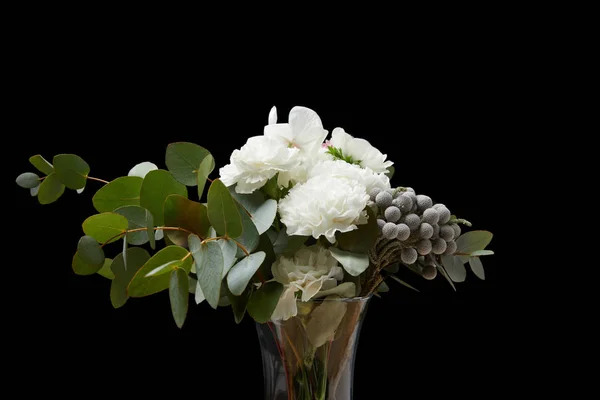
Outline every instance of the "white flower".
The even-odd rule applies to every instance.
[[[334,243],[336,231],[345,232],[357,229],[356,224],[364,221],[365,215],[364,210],[370,197],[366,192],[366,188],[358,181],[324,175],[318,175],[301,184],[297,184],[289,191],[288,195],[279,202],[279,210],[281,221],[287,228],[287,235],[295,235],[312,236],[316,238],[324,235],[330,243]]]
[[[351,164],[341,160],[326,160],[318,163],[311,169],[308,175],[308,178],[319,176],[329,176],[338,178],[342,178],[350,180],[357,181],[366,188],[366,193],[370,193],[373,188],[378,188],[382,190],[390,189],[391,187],[389,178],[383,173],[375,173],[369,168],[361,168],[359,165]]]
[[[318,245],[304,247],[297,251],[292,258],[281,256],[273,264],[271,269],[275,280],[284,285],[284,290],[272,315],[271,320],[285,320],[297,314],[296,297],[296,292],[301,291],[300,299],[304,302],[314,297],[319,291],[333,289],[343,278],[343,270],[338,264],[337,260],[331,256],[330,251]]]
[[[269,179],[279,172],[285,171],[289,171],[297,167],[299,162],[298,149],[285,146],[284,144],[277,140],[264,136],[256,136],[248,139],[247,143],[238,150],[234,150],[230,158],[230,163],[219,170],[221,180],[227,187],[237,183],[236,188],[236,193],[251,193],[265,185]]]
[[[154,163],[148,162],[143,162],[136,165],[129,171],[128,176],[137,176],[143,178],[151,171],[156,170],[159,168]]]
[[[331,145],[342,150],[344,156],[351,156],[354,160],[359,161],[362,167],[368,168],[377,173],[387,172],[387,168],[394,164],[390,161],[385,161],[387,156],[371,145],[368,141],[359,138],[355,138],[347,133],[341,128],[335,128],[332,133],[332,137],[330,141]]]

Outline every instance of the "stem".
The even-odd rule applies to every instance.
[[[289,373],[288,371],[284,353],[280,344],[279,343],[276,333],[270,321],[268,321],[267,324],[272,333],[279,353],[282,360],[288,388],[288,400],[292,400],[293,382],[290,381]]]
[[[87,176],[87,179],[93,180],[104,183],[104,184],[108,184],[109,182],[105,180],[102,179],[89,176]]]
[[[250,254],[246,248],[241,244],[238,242],[234,240],[234,241],[238,247],[239,248],[244,252],[246,256],[249,256]]]
[[[104,247],[105,245],[109,243],[113,240],[128,233],[134,232],[145,231],[148,229],[146,228],[137,228],[133,229],[129,229],[122,232],[110,238],[99,247]],[[153,228],[156,232],[156,230],[162,230],[183,231],[189,233],[189,234],[193,234],[194,233],[183,228],[177,227],[155,227]]]

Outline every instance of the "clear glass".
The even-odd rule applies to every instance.
[[[285,321],[273,321],[263,324],[256,323],[261,350],[263,365],[265,400],[351,400],[353,395],[354,362],[361,328],[371,296],[359,298],[346,298],[315,300],[307,302],[297,302],[298,314]]]

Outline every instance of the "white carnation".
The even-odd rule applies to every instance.
[[[334,243],[336,231],[345,232],[357,229],[356,223],[361,223],[365,220],[364,210],[370,197],[366,192],[366,188],[358,181],[324,175],[319,175],[309,179],[304,183],[295,185],[290,191],[286,197],[279,202],[279,212],[282,222],[287,228],[287,235],[293,235],[312,236],[316,238],[324,235],[330,243]]]
[[[280,256],[273,264],[271,268],[275,281],[284,285],[284,290],[272,315],[271,320],[286,320],[297,314],[296,297],[296,292],[301,291],[300,299],[305,302],[311,299],[321,291],[333,289],[343,278],[343,270],[338,264],[337,260],[331,256],[330,251],[318,245],[304,247],[299,250],[291,257]]]
[[[227,187],[237,183],[235,191],[239,193],[251,193],[265,185],[269,179],[279,172],[292,170],[297,167],[300,161],[298,155],[299,150],[295,148],[290,148],[282,144],[281,142],[265,136],[256,136],[248,139],[247,143],[238,150],[234,150],[230,158],[230,163],[219,170],[220,177],[222,181]]]
[[[369,168],[362,168],[355,164],[351,164],[341,160],[326,160],[318,163],[312,168],[308,175],[308,178],[319,176],[329,176],[338,178],[342,178],[350,180],[357,181],[366,188],[366,192],[369,193],[374,188],[378,188],[382,190],[390,189],[391,187],[389,178],[383,173],[375,173]]]
[[[377,173],[387,172],[387,168],[394,164],[390,161],[386,161],[387,155],[383,154],[366,140],[358,138],[355,138],[347,133],[341,128],[335,128],[332,133],[330,144],[336,148],[340,148],[345,156],[350,156],[355,160],[360,161],[360,165],[363,167],[368,168]]]

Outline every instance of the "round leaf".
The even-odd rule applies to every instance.
[[[73,256],[72,263],[72,268],[75,274],[80,275],[91,275],[97,272],[101,269],[103,265],[93,265],[85,263],[81,258],[78,252]]]
[[[102,276],[111,280],[113,280],[115,276],[113,272],[112,273],[111,265],[113,261],[112,259],[108,258],[106,258],[102,267],[97,273]]]
[[[208,193],[208,218],[211,224],[219,235],[226,235],[231,238],[235,238],[243,234],[243,230],[242,219],[237,205],[226,186],[219,179],[215,179],[210,186]]]
[[[232,293],[228,291],[227,295],[232,306],[233,314],[234,312],[234,317],[236,324],[239,324],[242,320],[246,312],[248,302],[252,293],[252,288],[248,287],[240,296],[236,296],[232,294]]]
[[[182,329],[187,315],[189,299],[188,286],[188,276],[186,271],[182,269],[176,269],[171,272],[170,276],[169,295],[172,313],[177,326]]]
[[[268,199],[262,204],[253,212],[251,212],[251,217],[258,231],[259,235],[265,232],[270,228],[274,221],[276,216],[277,210],[277,201],[272,199]]]
[[[140,193],[140,205],[150,211],[154,218],[154,223],[158,226],[164,226],[163,206],[166,200],[169,195],[176,194],[187,197],[187,188],[182,184],[176,181],[171,173],[165,170],[159,170],[150,171],[143,180]]]
[[[177,181],[187,186],[197,186],[197,171],[203,160],[210,152],[199,145],[193,143],[183,142],[178,142],[169,144],[166,151],[165,162],[168,169],[173,175]]]
[[[33,197],[37,196],[39,191],[40,185],[39,185],[35,187],[30,189],[30,195]]]
[[[60,181],[56,175],[56,173],[52,173],[45,178],[42,182],[38,191],[38,200],[40,204],[48,204],[52,203],[58,199],[64,192],[65,188],[64,184]]]
[[[358,276],[368,268],[369,264],[369,259],[367,254],[361,253],[353,253],[344,251],[334,247],[330,247],[329,249],[332,255],[343,267],[350,275],[354,276]]]
[[[209,175],[213,171],[215,167],[215,163],[214,159],[211,154],[207,154],[200,164],[197,174],[198,194],[199,199],[201,199],[203,194],[204,188]]]
[[[145,229],[145,230],[127,233],[127,240],[129,244],[136,245],[142,245],[148,242],[150,237],[154,240],[153,221],[152,214],[144,208],[139,206],[125,206],[114,210],[114,213],[122,215],[128,220],[128,230],[137,229]]]
[[[146,250],[138,247],[128,248],[126,253],[127,261],[127,267],[126,269],[122,252],[112,261],[111,269],[115,277],[112,281],[110,293],[111,302],[114,308],[118,308],[124,305],[128,298],[127,287],[140,268],[150,260],[150,256]]]
[[[224,263],[222,251],[220,245],[214,241],[202,243],[197,235],[189,235],[189,248],[194,258],[199,285],[208,303],[215,309],[217,308],[219,303],[222,277],[222,272],[224,267]]]
[[[53,167],[51,163],[50,163],[46,160],[40,155],[35,155],[31,157],[30,156],[29,160],[31,164],[41,172],[47,175],[49,175],[54,172],[55,172]]]
[[[236,204],[239,214],[241,218],[243,231],[241,236],[237,237],[235,240],[241,244],[249,253],[253,252],[259,244],[260,240],[260,236],[257,231],[256,227],[251,218],[240,204]],[[237,257],[240,258],[245,256],[245,254],[242,250],[238,248],[237,253]]]
[[[259,268],[264,260],[266,255],[263,251],[251,254],[243,259],[233,266],[227,275],[227,281],[228,287],[232,294],[238,296],[242,294],[253,276]]]
[[[188,256],[189,252],[185,248],[178,246],[167,246],[152,256],[136,274],[129,285],[127,292],[130,297],[141,297],[150,295],[164,290],[169,288],[169,274],[157,274],[146,277],[146,275],[152,271],[172,261],[181,261],[179,268],[183,269],[189,273],[192,265],[192,258]]]
[[[471,257],[469,260],[469,264],[471,269],[476,276],[481,280],[485,280],[485,274],[483,266],[481,260],[477,257]]]
[[[103,266],[105,259],[104,251],[100,246],[98,242],[95,238],[86,235],[86,236],[81,237],[78,243],[77,252],[81,260],[86,264],[97,267],[96,272]]]
[[[466,270],[463,264],[459,258],[455,256],[447,256],[445,255],[441,257],[442,259],[442,263],[451,280],[454,282],[464,282],[466,278]]]
[[[183,196],[177,195],[169,195],[164,202],[164,223],[166,226],[183,228],[201,237],[206,237],[210,224],[208,219],[206,206],[198,202],[192,201]],[[165,232],[169,238],[174,243],[181,246],[187,245],[188,237],[189,233],[181,231],[174,231],[170,230]]]
[[[247,309],[250,316],[258,323],[264,323],[269,321],[277,305],[283,289],[283,285],[274,281],[263,284],[257,291],[253,292],[248,302]]]
[[[471,231],[461,235],[456,241],[457,247],[456,253],[470,254],[475,251],[480,250],[484,250],[486,246],[490,243],[493,237],[492,233],[488,231]]]
[[[53,162],[54,169],[60,181],[67,187],[71,189],[79,189],[85,187],[87,177],[90,171],[89,165],[79,156],[72,154],[61,154],[54,157]]]
[[[358,225],[358,229],[343,233],[339,233],[335,236],[341,249],[357,253],[366,253],[371,250],[380,233],[377,223],[377,219],[371,208],[367,206],[366,210],[368,215],[368,222],[365,224]]]
[[[154,269],[146,274],[145,277],[148,277],[162,274],[167,273],[172,271],[182,264],[183,262],[180,260],[174,260],[160,266]]]
[[[111,212],[118,208],[129,205],[140,205],[140,192],[143,180],[142,178],[134,176],[125,176],[116,179],[110,182],[98,190],[93,197],[92,201],[95,209],[99,212]]]
[[[19,175],[16,179],[16,183],[21,187],[27,189],[31,189],[36,187],[41,184],[40,183],[39,177],[36,173],[27,172]]]
[[[224,278],[235,262],[238,248],[234,240],[230,239],[230,240],[220,239],[216,241],[220,245],[223,256],[224,266],[222,274],[222,278]]]
[[[87,218],[82,225],[84,233],[92,237],[100,243],[113,242],[121,238],[120,234],[124,233],[127,229],[128,223],[127,219],[123,216],[119,214],[108,212],[94,215]]]

